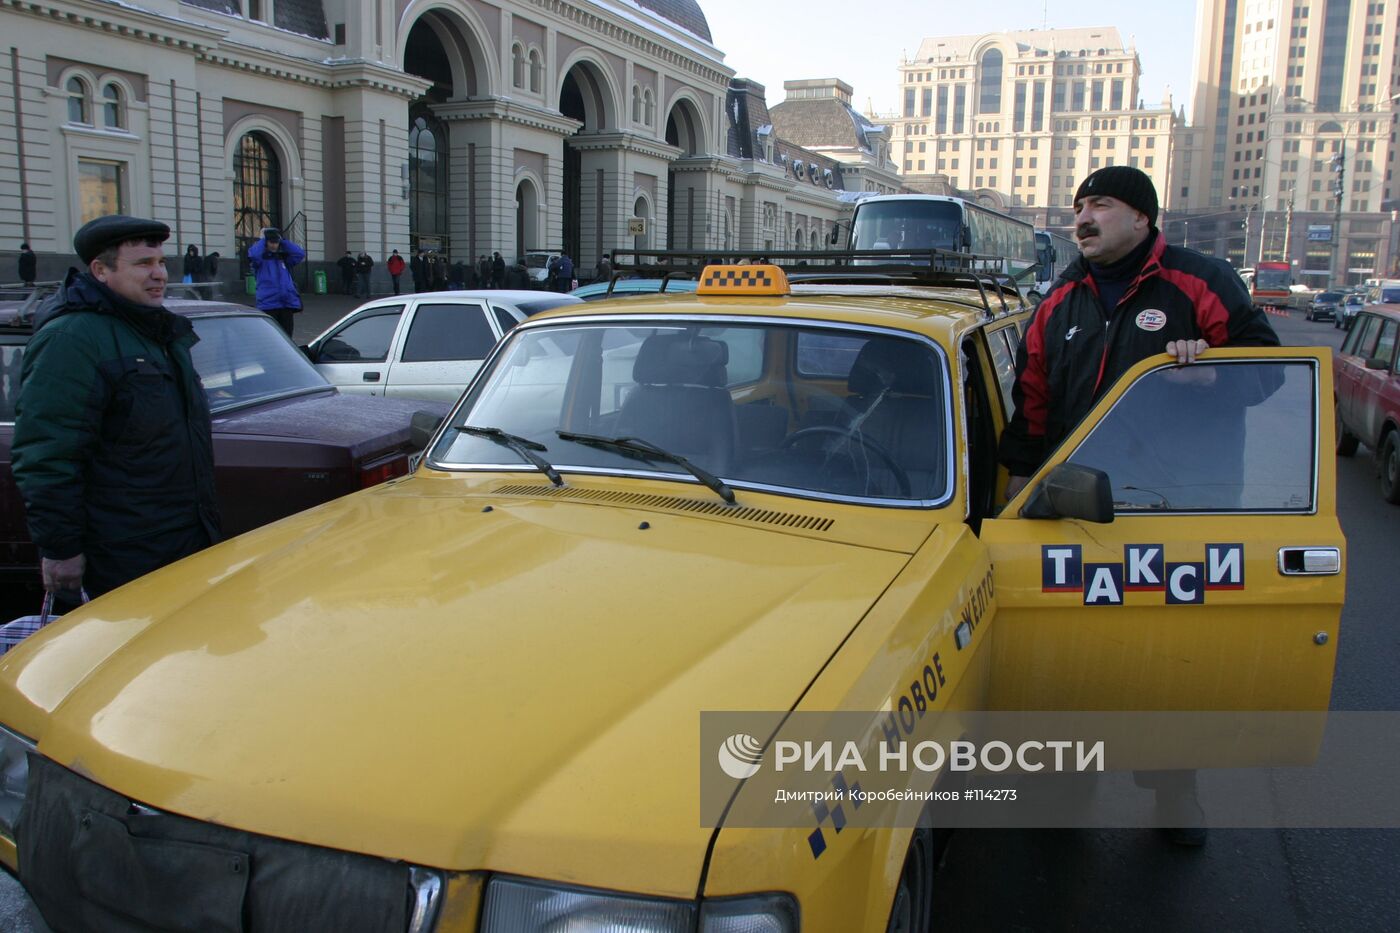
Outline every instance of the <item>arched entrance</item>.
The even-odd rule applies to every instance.
[[[585,59],[575,63],[566,72],[560,88],[559,106],[560,114],[583,124],[574,136],[563,141],[562,164],[563,249],[578,267],[586,267],[596,262],[603,247],[597,243],[601,190],[590,190],[590,197],[585,197],[583,154],[577,143],[580,138],[616,125],[614,94],[598,65]],[[585,256],[585,243],[592,244]]]
[[[677,174],[673,167],[668,169],[667,186],[667,247],[673,249],[693,249],[700,245],[694,242],[696,225],[694,195],[691,190],[681,193],[677,191]],[[705,152],[703,123],[694,102],[683,98],[676,101],[669,111],[666,122],[665,141],[681,150],[681,159]]]
[[[515,198],[516,208],[516,225],[515,256],[523,257],[527,249],[539,247],[544,242],[540,239],[538,227],[539,205],[539,193],[534,183],[527,178],[517,185]]]
[[[237,252],[241,262],[245,260],[248,247],[261,238],[263,227],[283,227],[282,169],[281,162],[271,141],[263,132],[246,132],[239,140],[233,156],[233,196],[235,233]]]
[[[436,116],[437,106],[452,100],[463,100],[488,91],[489,62],[470,25],[448,10],[436,9],[422,14],[409,30],[403,46],[403,69],[408,73],[433,82],[430,88],[409,106],[409,153],[410,247],[415,253],[420,247],[451,254],[455,228],[462,258],[466,257],[470,247],[464,235],[470,228],[471,217],[454,216],[450,206],[454,174],[458,167],[453,164],[451,127]]]

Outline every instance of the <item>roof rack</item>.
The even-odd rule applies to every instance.
[[[1015,277],[1006,272],[1003,258],[937,249],[887,249],[814,251],[705,250],[701,251],[614,249],[612,283],[625,276],[662,279],[662,292],[667,281],[676,278],[697,279],[707,265],[770,264],[781,266],[792,284],[892,285],[973,289],[978,292],[979,304],[990,316],[1006,311],[1025,305]],[[1009,295],[1015,304],[1007,304]]]
[[[0,300],[20,301],[14,319],[15,324],[26,325],[31,324],[39,308],[63,288],[64,280],[37,281],[33,285],[15,284],[0,284]],[[217,281],[200,283],[168,282],[166,286],[167,298],[202,298],[207,294],[217,299],[222,297],[222,283]]]

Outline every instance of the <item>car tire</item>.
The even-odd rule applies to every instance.
[[[1334,408],[1336,443],[1336,454],[1341,457],[1350,457],[1355,454],[1360,440],[1348,431],[1345,426],[1340,413],[1340,404]]]
[[[940,856],[934,830],[927,828],[916,828],[913,832],[892,902],[886,933],[931,933],[933,914],[933,888],[935,872]]]
[[[1312,321],[1313,319],[1312,311],[1310,310],[1305,313],[1305,320]]]
[[[1382,496],[1391,504],[1400,504],[1400,433],[1392,430],[1386,437],[1381,447],[1380,462],[1380,479]]]

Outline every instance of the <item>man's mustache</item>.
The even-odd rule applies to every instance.
[[[1076,237],[1080,239],[1090,236],[1098,236],[1100,232],[1096,225],[1086,224],[1076,228]]]

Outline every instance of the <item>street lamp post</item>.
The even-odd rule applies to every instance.
[[[1333,289],[1338,287],[1339,279],[1345,277],[1343,272],[1339,278],[1340,225],[1345,187],[1346,140],[1342,139],[1339,155],[1333,157],[1331,168],[1337,177],[1333,189],[1335,197],[1334,222],[1331,233],[1331,263],[1328,288]]]

